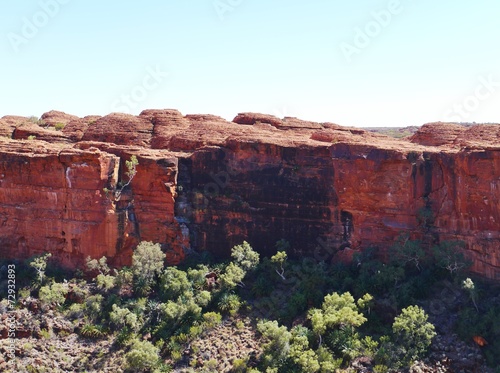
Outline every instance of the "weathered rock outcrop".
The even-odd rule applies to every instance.
[[[377,245],[383,254],[401,232],[405,232],[414,237],[425,237],[430,244],[449,239],[459,239],[467,242],[467,255],[474,261],[473,270],[489,278],[500,279],[500,125],[464,127],[456,124],[427,124],[408,140],[398,140],[359,129],[253,113],[240,113],[232,123],[213,115],[183,115],[175,110],[146,110],[138,116],[119,114],[79,119],[56,111],[44,117],[66,125],[62,131],[42,128],[19,117],[3,117],[0,122],[0,173],[0,255],[23,258],[41,251],[50,251],[66,266],[78,266],[86,255],[94,257],[106,255],[118,265],[130,263],[131,249],[142,239],[163,243],[169,263],[178,263],[189,249],[205,250],[226,256],[232,246],[246,239],[262,254],[273,254],[276,241],[283,238],[290,241],[293,254],[338,259],[338,252],[348,253]],[[136,175],[117,200],[110,191],[127,182],[125,162],[134,154],[140,160]],[[7,139],[25,126],[39,131],[36,140],[27,141]]]
[[[132,248],[142,239],[169,244],[168,257],[173,264],[183,259],[183,236],[179,225],[174,219],[174,190],[177,168],[177,159],[164,151],[143,151],[139,148],[122,147],[118,148],[102,143],[80,143],[76,146],[71,147],[34,140],[30,141],[0,140],[0,256],[6,257],[26,258],[36,253],[51,252],[61,264],[70,267],[80,266],[87,256],[95,257],[108,256],[118,265],[130,264]],[[106,193],[105,188],[112,190],[124,176],[124,160],[129,159],[132,154],[136,155],[141,165],[129,188],[122,193],[120,200],[115,200],[111,192]],[[105,152],[97,148],[105,145]]]

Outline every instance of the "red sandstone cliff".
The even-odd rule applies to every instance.
[[[311,253],[327,257],[341,249],[361,250],[369,246],[378,246],[384,251],[403,230],[413,236],[431,235],[433,240],[460,239],[467,243],[467,253],[474,263],[473,270],[490,278],[500,278],[500,125],[465,127],[452,124],[436,123],[425,125],[411,138],[398,140],[358,129],[252,113],[241,113],[231,123],[212,115],[183,115],[175,110],[146,110],[138,116],[120,114],[79,118],[55,111],[44,114],[40,123],[13,116],[0,118],[0,256],[24,258],[48,250],[66,266],[79,266],[87,255],[94,257],[109,256],[117,265],[130,263],[131,249],[142,239],[163,243],[169,263],[178,263],[190,248],[227,255],[229,248],[245,239],[263,253],[272,253],[277,239],[286,238],[297,255]],[[137,174],[117,202],[103,191],[126,181],[126,162],[134,154],[139,159]],[[431,226],[423,227],[419,215],[424,209],[434,216]],[[57,123],[66,125],[61,131],[55,131]]]

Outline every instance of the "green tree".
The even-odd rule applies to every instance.
[[[45,272],[47,267],[47,263],[48,259],[53,255],[49,253],[46,253],[41,255],[35,256],[29,259],[27,263],[31,267],[35,270],[38,276],[38,282],[42,285],[45,277]]]
[[[471,265],[471,261],[466,259],[464,253],[465,243],[462,241],[442,241],[440,244],[433,247],[433,251],[436,262],[439,267],[445,269],[449,272],[451,276],[467,269]]]
[[[393,334],[395,338],[395,342],[404,348],[405,352],[402,361],[407,364],[412,364],[410,363],[424,355],[432,341],[432,340],[436,334],[434,325],[428,322],[428,317],[423,309],[417,306],[410,306],[402,310],[401,314],[396,317],[392,326]]]
[[[142,240],[134,251],[132,258],[132,271],[135,277],[144,281],[148,284],[152,283],[156,275],[160,274],[163,269],[164,265],[165,254],[163,253],[159,244],[155,244],[151,242],[143,241]]]
[[[107,263],[107,258],[104,256],[99,259],[99,260],[95,259],[91,259],[89,255],[86,260],[86,266],[89,271],[97,271],[100,273],[98,274],[107,275],[110,273],[110,269]]]
[[[299,326],[295,327],[291,330],[290,348],[289,355],[293,363],[299,367],[301,371],[311,373],[318,372],[320,369],[320,363],[317,354],[310,348],[309,343],[308,337],[307,335],[309,331],[306,327]]]
[[[237,245],[232,248],[231,253],[231,257],[234,259],[235,263],[239,265],[243,270],[248,271],[254,269],[259,263],[260,257],[259,253],[255,252],[252,248],[248,242],[244,241],[241,245]]]
[[[278,266],[278,268],[275,268],[276,273],[284,280],[286,280],[284,273],[285,270],[284,267],[285,264],[287,259],[287,255],[285,251],[278,251],[275,255],[271,257],[271,262]]]
[[[192,284],[188,277],[186,272],[178,269],[175,267],[167,267],[164,271],[160,279],[160,294],[164,300],[172,300],[176,299],[180,296],[187,293],[192,293]]]
[[[257,329],[262,335],[266,342],[263,345],[263,362],[266,367],[275,367],[285,359],[288,358],[290,347],[290,342],[292,335],[288,330],[286,326],[279,326],[278,321],[260,321],[257,325]]]
[[[348,328],[351,332],[356,327],[362,326],[361,325],[368,320],[362,314],[358,312],[358,308],[354,299],[349,292],[344,293],[340,296],[337,292],[325,296],[321,309],[312,308],[308,313],[308,317],[311,321],[313,330],[320,339],[320,347],[322,342],[322,335],[324,335],[327,330],[331,330],[339,327]]]
[[[222,288],[230,290],[237,286],[244,287],[244,283],[242,281],[246,275],[246,271],[235,263],[231,262],[225,269],[224,273],[219,276]]]
[[[474,282],[469,278],[468,278],[462,282],[462,288],[466,290],[468,293],[470,297],[470,298],[474,305],[477,311],[479,311],[478,307],[476,302],[477,294]]]
[[[401,234],[397,239],[391,251],[392,253],[393,259],[396,263],[400,263],[404,266],[409,264],[415,266],[420,272],[421,268],[420,265],[423,260],[425,256],[421,241],[417,240],[410,240],[408,234]]]
[[[367,309],[368,314],[372,313],[371,312],[371,307],[373,303],[373,296],[367,293],[362,297],[358,299],[357,304],[360,309]]]
[[[137,157],[134,155],[132,155],[129,161],[125,161],[126,167],[127,169],[126,174],[128,178],[127,182],[124,183],[121,187],[116,189],[114,193],[115,201],[119,201],[122,193],[125,188],[126,187],[131,183],[137,172],[137,169],[136,169],[139,164]]]
[[[104,297],[100,294],[95,294],[97,295],[92,295],[87,298],[85,302],[85,307],[86,313],[91,319],[95,320],[101,316],[102,316],[103,303]]]

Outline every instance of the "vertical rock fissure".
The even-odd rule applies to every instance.
[[[174,202],[174,219],[180,226],[183,242],[187,242],[187,247],[182,247],[186,252],[196,247],[197,240],[196,239],[196,231],[193,226],[192,222],[193,216],[193,207],[190,196],[193,193],[191,189],[192,188],[191,184],[192,163],[189,158],[179,158],[178,163],[178,170],[176,183],[177,185],[177,196]]]

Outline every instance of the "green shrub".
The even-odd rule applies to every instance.
[[[194,298],[196,303],[197,304],[202,307],[206,307],[210,302],[212,298],[211,292],[202,290],[196,294]]]
[[[383,365],[375,365],[373,368],[373,372],[376,373],[387,373],[389,372],[389,368],[387,366]]]
[[[103,304],[104,297],[100,294],[90,296],[86,299],[85,308],[86,314],[90,316],[92,319],[96,319],[102,316]]]
[[[150,281],[143,277],[138,277],[140,278],[136,278],[133,282],[133,290],[135,295],[141,297],[143,297],[148,296],[152,289],[152,285]]]
[[[282,361],[288,358],[290,346],[290,342],[292,335],[285,326],[280,326],[277,321],[260,321],[257,325],[257,329],[262,335],[266,343],[263,344],[263,355],[262,362],[265,367],[275,367]]]
[[[176,299],[180,296],[189,292],[192,292],[192,285],[187,276],[187,273],[174,267],[170,267],[165,269],[161,277],[160,282],[160,294],[163,300],[171,300]]]
[[[116,335],[115,342],[118,346],[123,347],[128,346],[131,342],[136,336],[134,332],[128,327],[122,327]]]
[[[189,333],[188,333],[190,340],[196,339],[196,338],[202,334],[204,330],[204,326],[202,325],[192,325],[189,329]]]
[[[85,281],[81,281],[77,283],[73,283],[69,285],[68,299],[70,302],[77,303],[84,303],[85,299],[90,295],[89,289],[87,288],[87,284]]]
[[[99,260],[95,259],[91,259],[89,255],[86,259],[86,266],[88,271],[96,271],[100,274],[106,275],[110,273],[110,269],[107,263],[107,258],[104,256],[99,259]]]
[[[254,282],[253,282],[251,290],[253,296],[258,297],[264,297],[269,296],[272,292],[274,288],[274,284],[272,280],[265,275],[259,273],[259,274]]]
[[[204,368],[210,372],[217,372],[218,363],[217,362],[215,359],[210,359],[204,363]]]
[[[329,330],[332,331],[342,332],[342,328],[346,334],[353,335],[354,333],[354,328],[361,326],[361,325],[368,320],[358,311],[358,307],[354,299],[349,292],[347,292],[341,295],[334,293],[325,296],[321,309],[310,309],[308,313],[308,318],[311,320],[313,331],[319,336],[321,344],[321,336]]]
[[[116,275],[115,284],[117,288],[118,292],[122,293],[125,292],[129,292],[134,289],[133,273],[131,269],[128,267],[124,267],[117,271]],[[150,289],[148,289],[147,293],[149,293]]]
[[[131,312],[128,308],[121,308],[114,303],[112,307],[112,312],[110,312],[109,317],[111,323],[118,328],[128,327],[132,330],[138,330],[138,319],[136,314]]]
[[[84,315],[85,307],[84,305],[77,303],[73,303],[75,304],[70,305],[68,309],[66,311],[66,317],[71,320],[81,319]]]
[[[402,361],[408,365],[415,360],[421,357],[426,353],[428,348],[431,344],[432,340],[436,334],[434,326],[431,323],[427,322],[428,316],[426,315],[424,310],[417,306],[410,306],[402,310],[401,314],[395,318],[392,328],[395,338],[395,342],[404,348],[406,352],[402,358]]]
[[[47,329],[41,329],[40,332],[40,336],[44,339],[51,339],[53,337],[53,333]]]
[[[225,268],[223,273],[219,276],[221,285],[223,289],[229,290],[233,289],[237,286],[243,287],[244,285],[242,281],[246,274],[246,271],[236,264],[232,262]]]
[[[52,284],[41,287],[39,293],[39,298],[41,302],[43,307],[49,307],[53,305],[60,306],[65,302],[65,297],[68,292],[68,288],[66,284],[58,283],[52,283]]]
[[[85,323],[82,327],[79,334],[86,338],[96,339],[103,338],[106,334],[105,328],[103,326],[99,325],[94,325],[89,323]]]
[[[252,248],[248,242],[244,241],[241,245],[237,245],[232,248],[231,252],[231,256],[237,265],[238,264],[243,270],[248,271],[254,269],[259,263],[260,257],[259,253],[255,252]]]
[[[203,319],[206,327],[209,328],[213,328],[218,325],[222,322],[222,317],[219,313],[213,312],[208,312],[204,314],[203,315]]]
[[[159,349],[151,343],[147,341],[134,340],[131,346],[130,351],[125,354],[126,364],[127,362],[126,368],[134,372],[142,372],[149,371],[158,366],[160,362],[159,353]]]
[[[61,131],[65,126],[65,124],[63,123],[56,123],[54,126],[54,127],[57,131]]]
[[[135,277],[144,281],[151,285],[156,275],[160,274],[164,266],[165,255],[162,251],[160,245],[145,241],[141,241],[134,251],[132,258],[132,271]]]
[[[32,291],[28,288],[23,288],[18,290],[18,299],[26,299],[30,296],[31,292]]]
[[[102,274],[99,274],[96,278],[96,283],[98,288],[107,292],[108,291],[114,288],[116,282],[116,278],[114,276]]]
[[[241,301],[239,296],[235,294],[231,293],[223,293],[219,299],[217,305],[218,309],[222,312],[225,313],[229,313],[232,315],[236,313],[239,309],[241,306]]]
[[[237,373],[245,373],[247,372],[247,368],[248,358],[244,359],[234,359],[232,365],[233,365],[232,370],[232,372]]]

